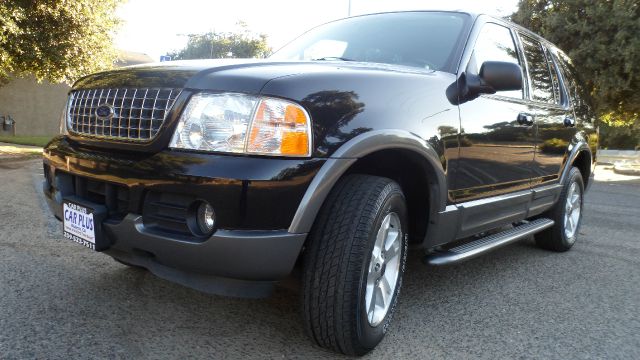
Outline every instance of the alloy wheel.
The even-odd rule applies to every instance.
[[[582,204],[582,195],[579,187],[577,183],[573,181],[568,191],[565,204],[564,223],[564,229],[566,238],[570,241],[575,238],[574,236],[578,230],[580,219]]]
[[[380,324],[383,320],[388,312],[393,299],[397,284],[400,270],[401,258],[401,251],[403,235],[399,216],[394,212],[390,212],[385,216],[377,233],[375,243],[372,251],[367,279],[365,301],[367,318],[370,325],[374,327]]]

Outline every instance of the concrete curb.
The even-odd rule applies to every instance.
[[[640,176],[640,165],[615,164],[613,168],[614,173],[622,175],[625,175]]]
[[[626,150],[603,150],[601,149],[597,151],[597,162],[603,164],[615,164],[620,162],[631,163],[635,163],[640,164],[640,151]]]

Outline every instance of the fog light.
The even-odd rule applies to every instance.
[[[197,209],[197,224],[200,230],[204,234],[210,234],[214,228],[215,224],[215,214],[213,209],[211,205],[205,201],[201,201]]]

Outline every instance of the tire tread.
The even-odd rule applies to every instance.
[[[371,350],[361,347],[358,342],[357,331],[353,324],[358,312],[357,300],[361,274],[356,272],[367,253],[369,232],[376,218],[377,212],[389,192],[401,191],[398,185],[390,179],[366,175],[348,175],[337,183],[325,202],[310,234],[310,242],[305,250],[303,280],[303,313],[306,330],[318,345],[349,355],[359,355]]]

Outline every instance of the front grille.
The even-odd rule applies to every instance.
[[[77,90],[72,92],[69,97],[67,118],[69,129],[72,133],[95,137],[122,140],[147,141],[153,139],[158,133],[168,113],[180,92],[180,89],[155,88],[118,88],[116,89],[97,89]]]
[[[92,202],[104,205],[106,206],[109,212],[109,217],[117,219],[122,218],[128,213],[130,197],[128,188],[124,186],[112,184],[87,178],[75,177],[76,194]]]
[[[58,191],[64,196],[75,196],[79,198],[96,204],[103,205],[107,208],[110,219],[122,219],[130,210],[130,195],[129,188],[123,185],[109,183],[99,180],[78,176],[68,173],[56,170],[55,175],[57,180],[53,181],[51,177],[47,177],[47,181],[49,181],[51,186],[56,186]],[[45,174],[51,170],[48,164],[45,168]]]

